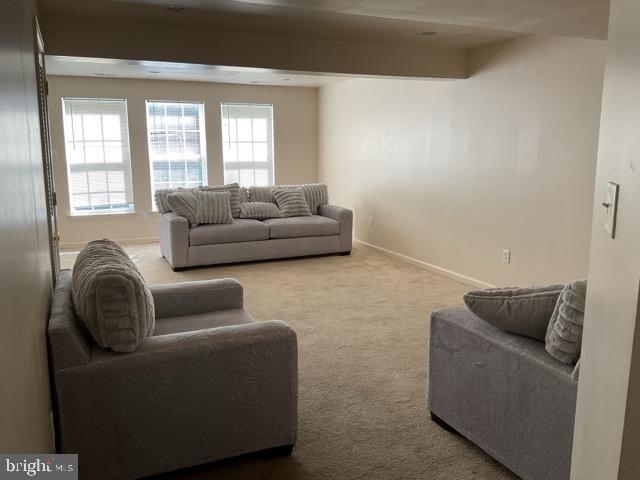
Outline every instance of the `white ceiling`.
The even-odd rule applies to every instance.
[[[109,77],[141,79],[192,81],[256,85],[265,85],[295,87],[319,87],[345,80],[350,77],[333,75],[311,74],[267,69],[217,66],[163,62],[56,56],[49,55],[46,59],[47,75],[66,75],[102,78]]]

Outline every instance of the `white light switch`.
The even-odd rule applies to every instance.
[[[616,219],[618,195],[619,185],[610,181],[607,186],[606,197],[602,204],[607,210],[604,226],[604,230],[608,233],[611,238],[615,238]]]

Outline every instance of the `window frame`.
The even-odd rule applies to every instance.
[[[152,212],[158,212],[155,202],[154,195],[156,191],[153,165],[154,161],[152,151],[151,136],[151,132],[149,120],[149,106],[154,103],[165,104],[188,105],[195,105],[199,106],[199,125],[198,129],[200,144],[200,160],[202,167],[202,186],[206,186],[208,182],[207,147],[206,136],[206,125],[205,102],[201,100],[178,100],[156,99],[145,99],[145,114],[147,145],[147,152],[149,164],[149,179],[151,191],[151,196]],[[165,121],[165,135],[169,134]],[[169,186],[165,188],[179,188],[177,187]],[[182,128],[183,136],[186,130]],[[166,117],[166,105],[165,107],[165,119]],[[187,178],[185,171],[185,179]]]
[[[271,186],[276,185],[275,152],[275,139],[274,104],[270,103],[248,102],[230,102],[220,101],[221,153],[224,183],[228,183],[226,176],[227,168],[227,163],[234,165],[233,170],[238,170],[238,183],[242,186],[240,175],[242,164],[245,164],[246,169],[254,169],[254,185],[255,183],[255,164],[262,166],[266,164],[268,172],[268,181],[267,186]],[[269,107],[269,114],[267,128],[267,144],[271,148],[267,147],[267,162],[257,162],[253,160],[250,162],[241,162],[237,159],[236,162],[226,162],[224,153],[225,149],[224,119],[225,120],[224,107],[235,107]],[[243,142],[253,144],[258,143],[253,140],[253,131],[252,134],[252,140]],[[236,144],[241,143],[236,137]],[[251,117],[252,119],[257,117]]]
[[[64,158],[67,175],[67,190],[69,205],[68,216],[73,217],[92,217],[106,215],[130,215],[135,213],[135,196],[133,186],[133,179],[131,155],[130,129],[128,111],[128,98],[63,96],[61,100],[64,147]],[[121,133],[126,133],[126,158],[121,162],[113,162],[93,163],[91,167],[87,167],[86,158],[84,164],[76,164],[72,165],[69,160],[69,153],[68,149],[69,143],[76,143],[76,140],[68,140],[68,127],[66,101],[92,101],[97,103],[102,102],[122,102],[125,111],[120,116],[120,125]],[[74,169],[80,170],[88,173],[92,171],[122,171],[124,176],[125,200],[129,206],[127,208],[98,210],[76,210],[74,206],[72,173]],[[104,156],[105,142],[110,140],[104,140],[104,125],[101,118],[101,140]],[[73,117],[70,126],[73,139]],[[126,125],[121,125],[123,117]],[[86,195],[92,196],[90,189]],[[86,143],[84,136],[81,142]],[[122,168],[116,168],[117,165],[122,165]],[[107,189],[107,194],[111,193]]]

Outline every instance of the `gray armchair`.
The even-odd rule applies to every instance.
[[[227,279],[151,287],[156,309],[155,333],[132,353],[118,353],[98,347],[80,327],[75,317],[71,297],[71,271],[62,271],[59,275],[48,332],[57,419],[59,452],[78,453],[81,478],[99,479],[137,478],[252,452],[272,449],[289,453],[297,437],[297,345],[295,332],[283,321],[256,322],[243,307],[243,291],[238,281]]]
[[[455,431],[476,444],[494,458],[525,480],[569,480],[570,470],[577,387],[577,381],[572,378],[573,366],[563,364],[546,353],[543,342],[505,332],[481,320],[465,308],[448,308],[431,314],[428,387],[428,404],[432,419],[446,429]]]

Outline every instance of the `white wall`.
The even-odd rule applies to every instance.
[[[221,101],[269,103],[274,105],[274,162],[275,182],[282,184],[313,182],[317,180],[317,88],[253,86],[194,82],[157,81],[126,79],[73,77],[49,77],[50,94],[49,103],[55,179],[59,205],[59,222],[62,244],[67,246],[81,244],[93,239],[107,237],[121,241],[157,239],[159,235],[158,214],[151,214],[152,206],[146,126],[145,99],[204,101],[207,156],[208,184],[213,185],[223,183],[220,105]],[[64,137],[62,115],[62,100],[64,96],[86,97],[127,98],[135,210],[135,214],[87,216],[70,216],[67,175],[64,151]]]
[[[3,2],[0,22],[0,148],[0,317],[0,453],[49,452],[53,450],[53,439],[50,418],[50,395],[46,340],[46,329],[50,305],[52,282],[48,238],[48,231],[41,149],[33,38],[33,16],[36,12],[35,0]]]
[[[640,338],[638,331],[640,320],[639,295],[640,265],[640,4],[635,0],[613,0],[611,7],[608,56],[605,77],[591,247],[589,279],[574,438],[572,472],[572,480],[635,480],[640,478]],[[612,240],[604,233],[605,209],[601,206],[609,180],[620,184],[616,237]]]
[[[355,209],[357,239],[490,284],[525,284],[575,279],[587,275],[588,254],[603,73],[606,44],[600,41],[559,38],[526,37],[470,51],[471,79],[448,81],[352,80],[319,89],[319,180],[329,184],[332,201]],[[512,250],[512,262],[508,265],[500,263],[504,248]]]

